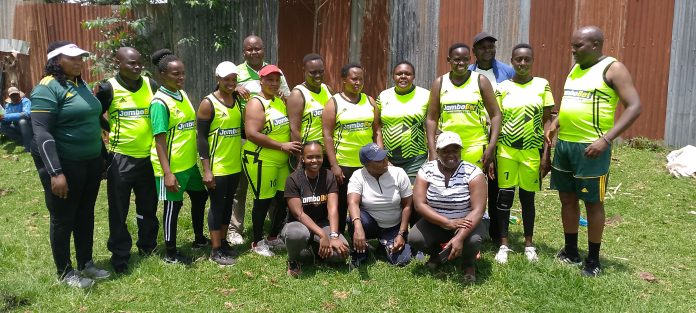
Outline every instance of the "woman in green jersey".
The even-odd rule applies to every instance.
[[[379,108],[376,105],[373,98],[361,92],[364,86],[364,71],[361,65],[354,63],[349,63],[342,68],[341,73],[343,85],[343,91],[331,97],[326,104],[322,114],[322,125],[324,142],[331,168],[339,186],[339,233],[343,233],[345,229],[347,211],[348,207],[347,200],[347,186],[348,180],[353,172],[363,167],[359,159],[359,150],[368,143],[374,142],[383,147]]]
[[[208,215],[208,222],[212,247],[210,259],[221,265],[234,265],[236,253],[226,239],[228,227],[232,212],[233,201],[240,177],[241,167],[241,137],[242,117],[239,102],[241,97],[235,92],[238,72],[236,65],[228,61],[219,64],[216,69],[217,86],[215,91],[208,95],[201,101],[197,113],[197,146],[203,169],[203,182],[207,187],[210,200],[210,207]]]
[[[160,74],[161,80],[161,86],[155,94],[150,106],[150,114],[152,130],[154,141],[151,153],[151,157],[159,199],[164,201],[163,227],[166,252],[164,261],[168,263],[182,263],[187,264],[191,262],[190,258],[178,252],[176,245],[177,223],[179,212],[183,204],[183,195],[185,191],[191,199],[191,214],[195,237],[194,248],[202,247],[208,244],[208,239],[203,236],[203,224],[205,205],[207,196],[197,164],[197,160],[195,123],[196,115],[193,107],[186,93],[182,90],[185,78],[185,71],[184,64],[170,50],[162,49],[153,53],[151,57]]]
[[[253,251],[263,256],[273,256],[272,248],[282,248],[285,243],[278,237],[287,213],[287,207],[284,196],[285,181],[289,174],[288,155],[300,153],[301,143],[290,140],[290,128],[286,106],[283,100],[277,96],[282,73],[276,65],[267,65],[259,71],[261,89],[261,93],[252,97],[245,107],[245,131],[247,139],[243,146],[242,157],[243,168],[254,196],[252,215],[253,238],[252,247]],[[272,202],[275,206],[275,212],[271,218],[271,229],[268,238],[263,239],[263,224]]]
[[[532,47],[527,44],[518,44],[513,48],[511,62],[515,72],[512,79],[499,83],[499,102],[503,116],[502,125],[497,147],[497,175],[499,188],[496,214],[500,238],[492,238],[500,241],[500,247],[494,259],[499,263],[507,263],[508,253],[512,251],[508,246],[508,234],[510,211],[515,193],[515,187],[519,187],[519,197],[522,209],[522,219],[524,226],[525,247],[524,254],[529,261],[536,261],[538,257],[532,241],[535,215],[535,206],[534,202],[535,192],[540,190],[542,178],[547,174],[550,168],[550,158],[548,146],[544,142],[544,130],[549,122],[554,101],[548,81],[542,78],[534,77],[531,72],[534,59]]]

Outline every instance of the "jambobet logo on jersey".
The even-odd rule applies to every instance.
[[[194,121],[186,121],[188,122],[181,123],[177,125],[177,129],[180,130],[191,130],[193,129],[195,125]]]
[[[131,118],[135,118],[148,117],[149,115],[149,109],[131,109],[129,110],[120,110],[118,113],[119,117]]]
[[[363,121],[361,122],[357,122],[345,124],[343,127],[343,130],[350,131],[358,131],[367,129],[371,127],[372,126],[372,122],[367,121]]]
[[[278,118],[272,121],[273,125],[274,126],[278,126],[288,124],[289,122],[288,118],[284,116],[285,117]]]
[[[318,109],[311,112],[311,113],[313,117],[321,117],[322,113],[323,113],[323,109]]]
[[[583,90],[565,89],[564,92],[563,97],[579,98],[584,99],[590,99],[593,97],[594,93],[589,91]]]
[[[229,128],[227,129],[219,129],[218,131],[218,135],[226,137],[233,137],[241,135],[240,128]]]
[[[457,104],[447,104],[443,106],[443,111],[448,112],[459,112],[472,111],[476,110],[476,106],[475,104],[463,103],[459,103]]]

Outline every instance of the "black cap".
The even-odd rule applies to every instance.
[[[369,143],[361,148],[359,154],[360,161],[363,165],[370,161],[380,161],[384,160],[387,156],[387,152],[374,143]]]
[[[480,32],[474,37],[473,42],[473,46],[474,46],[479,42],[485,39],[492,39],[493,41],[497,41],[497,39],[491,35],[485,32]]]

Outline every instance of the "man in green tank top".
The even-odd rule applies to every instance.
[[[605,220],[604,199],[611,156],[611,142],[632,125],[641,113],[641,102],[629,72],[623,64],[608,56],[604,56],[602,50],[604,37],[602,32],[597,26],[586,26],[575,31],[571,40],[572,53],[576,63],[567,78],[558,116],[546,132],[546,141],[550,143],[558,130],[559,136],[552,165],[551,186],[558,191],[561,203],[561,214],[565,237],[565,247],[558,253],[557,258],[564,263],[580,265],[581,261],[577,247],[579,217],[580,219],[579,200],[583,200],[587,211],[588,229],[588,254],[581,275],[595,277],[601,272],[599,253]],[[620,99],[625,109],[614,125],[614,115],[616,106]]]
[[[118,75],[98,85],[96,90],[96,97],[100,100],[105,117],[108,122],[106,129],[109,133],[109,155],[110,165],[107,172],[107,193],[109,208],[109,236],[106,247],[112,252],[111,263],[117,273],[127,271],[132,241],[126,222],[129,209],[131,192],[135,193],[136,219],[138,230],[138,238],[136,245],[142,254],[151,254],[156,247],[159,224],[156,216],[157,200],[153,170],[149,157],[151,144],[151,140],[142,140],[152,136],[149,118],[149,108],[152,97],[158,87],[154,80],[141,76],[143,66],[141,54],[135,48],[123,47],[116,52],[115,61],[118,68]]]

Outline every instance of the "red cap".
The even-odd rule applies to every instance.
[[[282,74],[281,70],[276,66],[271,64],[264,66],[258,73],[260,77],[264,77],[270,74],[275,73]]]

